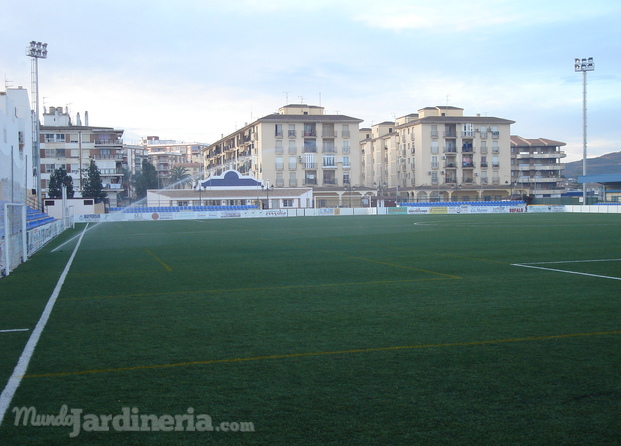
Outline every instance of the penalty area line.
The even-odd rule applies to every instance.
[[[27,342],[13,371],[5,387],[0,395],[0,427],[17,389],[20,385],[41,335],[49,319],[52,310],[67,276],[73,261],[76,255],[88,226],[88,224],[82,232],[74,249],[45,307],[41,316]]]
[[[512,266],[535,269],[564,273],[569,274],[580,275],[592,277],[609,279],[616,280],[621,280],[621,278],[617,277],[593,274],[580,272],[570,271],[559,269],[536,266],[525,264],[512,264]]]

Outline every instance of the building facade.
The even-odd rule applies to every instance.
[[[0,201],[4,201],[20,203],[27,203],[28,198],[32,198],[31,189],[34,188],[32,164],[33,157],[32,146],[32,117],[27,90],[21,88],[9,88],[4,92],[0,92]],[[36,198],[30,204],[36,206]]]
[[[544,138],[528,139],[513,135],[511,139],[512,154],[514,158],[514,167],[512,181],[516,190],[524,190],[536,198],[560,198],[566,187],[563,175],[564,164],[560,160],[566,156],[561,148],[565,143]]]
[[[494,117],[464,116],[462,108],[444,106],[422,108],[415,113],[398,118],[395,122],[385,122],[374,126],[361,143],[361,151],[363,159],[363,184],[377,188],[379,199],[403,202],[446,201],[487,201],[508,198],[510,191],[512,163],[511,159],[510,126],[514,121]]]
[[[301,104],[291,104],[280,108],[278,113],[263,117],[220,139],[204,150],[204,168],[206,176],[219,175],[231,169],[248,174],[276,188],[293,187],[312,187],[317,207],[343,206],[351,195],[353,187],[360,184],[359,125],[363,120],[343,115],[325,115],[323,107]],[[358,193],[356,205],[360,205],[360,197]]]
[[[61,107],[48,107],[43,114],[44,121],[40,128],[40,153],[41,189],[44,197],[47,193],[49,180],[54,171],[60,167],[64,167],[68,174],[72,176],[74,189],[76,197],[81,197],[82,183],[84,171],[93,159],[99,170],[104,189],[107,193],[110,206],[117,206],[120,200],[128,196],[131,192],[125,178],[125,171],[135,172],[144,157],[139,147],[123,145],[123,130],[116,129],[109,127],[97,127],[89,125],[87,115],[83,126],[78,114],[77,125],[73,124],[68,112]]]
[[[148,136],[142,140],[142,145],[146,150],[148,154],[149,160],[154,166],[157,172],[158,176],[162,181],[162,185],[166,185],[166,180],[174,167],[185,167],[194,180],[199,180],[203,179],[203,153],[209,144],[194,142],[180,142],[172,140],[160,140],[158,136]]]

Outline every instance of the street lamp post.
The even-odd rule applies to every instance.
[[[586,99],[587,98],[586,87],[587,71],[594,71],[594,65],[593,58],[591,57],[587,59],[583,58],[584,59],[575,58],[575,72],[583,72],[583,177],[586,177],[587,167],[587,122]],[[583,205],[587,205],[587,183],[583,182]]]
[[[39,109],[38,63],[38,59],[47,59],[47,43],[31,41],[30,46],[26,48],[26,55],[32,58],[31,83],[31,89],[33,106],[32,117],[32,127],[33,173],[35,185],[37,205],[41,210],[41,187],[40,164],[39,137],[40,130]]]

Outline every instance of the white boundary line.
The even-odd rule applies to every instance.
[[[4,330],[0,330],[0,333],[16,332],[29,331],[29,329],[6,329]]]
[[[621,261],[621,259],[597,259],[593,260],[587,260],[565,261],[556,261],[540,262],[536,262],[521,264],[519,265],[528,265],[549,264],[555,264],[576,263],[581,263],[600,262]]]
[[[564,270],[558,269],[533,266],[534,264],[512,264],[512,266],[544,270],[550,271],[559,272],[570,274],[581,275],[592,277],[602,278],[616,280],[621,280],[621,277],[616,277],[600,275],[571,271]],[[579,263],[599,261],[611,261],[609,260],[591,260],[587,261],[576,261],[554,262],[540,262],[536,264],[571,263]],[[618,259],[610,259],[613,260],[620,260]]]
[[[68,261],[44,310],[25,347],[11,376],[0,396],[0,426],[16,391],[19,386],[28,366],[31,357],[50,316],[51,312],[60,292],[85,233],[88,227],[88,223],[80,236],[71,256]]]

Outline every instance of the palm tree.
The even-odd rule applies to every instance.
[[[176,189],[182,189],[191,184],[192,179],[186,168],[181,166],[176,166],[171,169],[167,179],[168,185]]]

